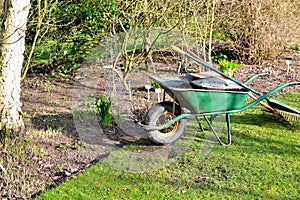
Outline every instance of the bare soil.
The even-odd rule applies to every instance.
[[[44,156],[32,161],[26,167],[27,173],[29,173],[38,180],[33,191],[27,191],[21,196],[5,196],[12,199],[22,198],[29,199],[39,194],[42,190],[54,187],[69,178],[77,175],[98,161],[98,156],[93,149],[78,142],[80,139],[74,123],[72,111],[72,95],[74,83],[74,79],[68,76],[64,77],[60,76],[52,77],[40,74],[35,74],[27,77],[22,86],[22,93],[23,111],[25,114],[25,122],[28,129],[46,130],[50,129],[61,133],[56,137],[45,137],[33,139],[35,143],[45,150]],[[263,65],[244,65],[238,69],[234,76],[240,81],[244,81],[252,75],[263,71],[269,73],[269,76],[260,78],[254,81],[250,86],[262,92],[267,92],[279,85],[286,82],[300,80],[300,52],[293,52],[293,53],[282,57],[281,59],[267,63]],[[151,104],[147,100],[147,93],[143,86],[149,82],[146,77],[139,77],[135,76],[140,83],[140,87],[134,88],[133,94],[133,120],[137,121],[143,117]],[[134,141],[134,137],[127,136],[115,126],[111,128],[104,128],[103,131],[112,136],[112,140],[116,141],[121,145],[125,145],[129,142]],[[287,66],[284,60],[285,56],[292,57],[291,72],[287,75]],[[299,91],[299,87],[290,87],[281,92]],[[5,187],[0,190],[0,196],[4,197]],[[156,101],[156,95],[151,95],[152,103]],[[176,73],[176,69],[163,68],[165,71],[172,70]],[[150,143],[148,149],[155,148],[155,145]],[[138,95],[140,100],[136,101],[134,98]],[[157,71],[157,73],[162,73],[163,71]],[[99,84],[99,88],[104,85]]]

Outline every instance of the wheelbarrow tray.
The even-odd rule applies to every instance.
[[[226,113],[228,111],[234,110],[238,110],[242,108],[250,91],[243,88],[238,89],[234,88],[220,89],[210,89],[196,88],[184,77],[178,77],[156,76],[151,76],[150,78],[159,84],[163,88],[166,93],[177,101],[181,106],[187,108],[193,113],[205,113],[218,112],[218,111]]]

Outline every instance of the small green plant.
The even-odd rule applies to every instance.
[[[66,149],[71,147],[71,145],[67,142],[68,143],[63,143],[58,146],[57,149],[58,150],[66,150]]]
[[[78,152],[79,151],[81,147],[86,147],[86,143],[85,142],[80,140],[76,140],[75,143],[75,148]]]
[[[62,65],[58,67],[57,72],[62,75],[63,74],[65,75],[74,73],[74,71],[78,69],[79,67],[80,69],[80,66],[76,64],[71,64],[73,65],[67,66]]]
[[[154,88],[162,88],[160,84],[153,80],[151,80],[151,86]]]
[[[29,138],[24,138],[24,142],[26,143],[30,143],[31,141],[31,139]]]
[[[56,167],[55,165],[55,171],[57,171],[57,172],[61,170],[62,169],[61,166],[57,165]]]
[[[44,90],[45,92],[50,93],[51,91],[51,89],[49,87],[49,83],[44,83],[44,88],[45,86]]]
[[[219,54],[212,56],[212,60],[216,63],[217,63],[221,60],[224,59],[228,59],[228,56],[222,53],[219,53]]]
[[[98,99],[96,99],[95,104],[95,109],[96,113],[100,116],[101,121],[101,125],[105,126],[110,127],[112,126],[111,122],[112,118],[112,116],[110,112],[111,111],[111,107],[112,103],[110,98],[106,98],[103,96],[102,96]]]
[[[237,63],[233,61],[229,61],[225,59],[222,59],[218,61],[219,66],[221,71],[222,72],[229,75],[229,76],[233,76],[233,74],[237,69],[237,68],[241,66],[241,64],[239,63]]]

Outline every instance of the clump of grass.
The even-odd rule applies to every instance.
[[[45,130],[39,130],[29,127],[24,138],[19,137],[14,139],[5,138],[0,144],[1,153],[0,156],[0,189],[1,187],[0,194],[1,198],[14,199],[23,198],[25,199],[29,197],[37,191],[37,187],[43,186],[42,180],[38,178],[34,175],[32,170],[35,165],[35,162],[42,160],[46,153],[46,150],[38,143],[41,141],[45,142],[54,140],[60,137],[62,131],[49,128]]]
[[[32,138],[30,139],[37,138],[54,138],[60,135],[61,134],[61,130],[55,130],[49,127],[48,128],[44,130],[40,130],[32,128],[28,128],[27,133],[27,138]]]
[[[44,153],[44,150],[38,147],[34,142],[28,139],[15,138],[17,139],[5,139],[0,145],[1,152],[0,159],[0,163],[2,164],[2,168],[0,171],[0,188],[5,189],[0,192],[0,196],[4,198],[24,198],[30,196],[30,193],[35,190],[35,184],[40,180],[38,180],[30,174],[27,167],[34,159],[43,157]]]

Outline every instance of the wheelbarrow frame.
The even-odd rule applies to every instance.
[[[201,60],[191,52],[186,52],[172,45],[172,49],[182,54],[209,69],[226,78],[240,86],[246,91],[250,94],[251,92],[259,96],[251,99],[253,100],[244,105],[231,108],[224,110],[219,110],[215,111],[213,110],[206,112],[207,111],[200,112],[192,111],[190,108],[191,113],[183,113],[162,125],[154,126],[150,125],[146,125],[141,123],[140,124],[143,128],[149,131],[158,130],[164,129],[185,118],[189,118],[194,117],[197,119],[200,128],[202,128],[200,122],[198,118],[199,117],[203,116],[209,127],[209,128],[213,133],[217,139],[220,144],[224,146],[229,146],[231,143],[231,135],[230,114],[237,113],[241,112],[268,98],[268,97],[285,88],[286,87],[300,84],[300,81],[297,81],[285,83],[282,84],[265,94],[263,94],[251,88],[247,85],[255,79],[260,76],[265,76],[268,74],[266,73],[255,74],[243,83],[214,68],[207,63]],[[225,114],[226,118],[227,130],[227,141],[223,142],[215,130],[210,120],[208,120],[207,116],[215,116]],[[173,107],[174,109],[177,102],[180,106],[180,101],[178,101],[178,97],[176,97],[176,90],[181,90],[174,87],[171,87],[159,81],[159,79],[156,75],[149,78],[158,82],[164,91],[164,97],[166,92],[173,98]],[[191,89],[191,91],[197,92],[201,92],[201,90],[195,90]],[[243,104],[246,102],[244,100]]]

